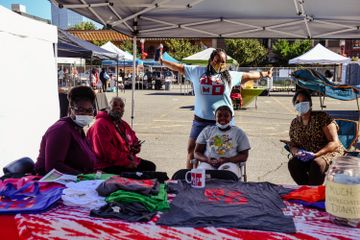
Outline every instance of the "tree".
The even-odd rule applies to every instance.
[[[119,46],[120,49],[124,51],[126,51],[130,53],[134,52],[133,51],[133,45],[132,40],[129,39],[127,40],[122,41],[122,42]]]
[[[279,59],[279,63],[282,65],[288,65],[288,61],[293,58],[303,54],[304,53],[309,50],[312,46],[311,40],[296,40],[295,42],[291,43],[290,44],[288,40],[282,39],[278,39],[274,44],[272,48],[274,53],[277,54],[277,55]]]
[[[94,40],[92,41],[91,42],[91,43],[97,46],[101,46],[108,42],[107,40]]]
[[[68,29],[71,30],[97,30],[95,24],[91,22],[87,21],[86,22],[82,22],[78,24],[76,24],[70,28]]]
[[[225,40],[226,52],[227,54],[235,59],[240,65],[241,66],[256,66],[263,62],[266,57],[267,53],[267,49],[257,40],[253,39],[227,39]]]
[[[200,46],[192,43],[188,40],[176,39],[170,39],[165,42],[165,45],[168,49],[169,54],[171,55],[176,59],[180,60],[184,58],[194,54],[202,50]]]

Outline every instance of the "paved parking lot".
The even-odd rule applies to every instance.
[[[139,138],[145,140],[140,156],[145,159],[148,159],[156,163],[159,171],[167,171],[170,178],[177,169],[185,168],[186,150],[187,142],[193,116],[192,110],[194,102],[194,96],[186,95],[181,94],[179,88],[174,87],[170,91],[138,90],[135,93],[135,101],[134,128]],[[235,119],[236,125],[240,127],[246,132],[249,137],[252,148],[250,154],[247,164],[248,181],[269,181],[275,183],[285,183],[290,184],[294,183],[289,174],[287,168],[287,153],[283,148],[283,144],[279,142],[279,139],[288,139],[288,134],[289,124],[296,114],[291,103],[292,93],[275,93],[270,96],[258,97],[256,110],[253,103],[245,110],[238,110],[235,114]],[[352,101],[348,102],[343,102],[326,98],[327,109],[356,110],[356,102]],[[125,120],[130,123],[131,101],[131,90],[126,90],[126,93],[119,93],[119,96],[126,98],[126,107]],[[314,109],[319,109],[319,101],[318,97],[313,97]],[[114,94],[108,93],[109,100]]]

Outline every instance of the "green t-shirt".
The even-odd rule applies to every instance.
[[[81,174],[77,175],[77,181],[92,180],[106,180],[113,176],[115,176],[115,174],[112,174],[102,173],[99,178],[96,175],[96,173],[91,173],[93,174]]]
[[[169,208],[169,204],[167,198],[167,193],[165,189],[165,185],[164,184],[160,184],[160,189],[158,194],[156,195],[144,195],[130,191],[118,190],[110,194],[106,199],[107,202],[138,202],[143,204],[149,211],[153,211],[157,210],[159,211],[164,210],[168,210]]]

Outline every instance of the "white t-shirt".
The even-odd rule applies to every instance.
[[[230,96],[231,91],[232,87],[241,83],[243,72],[229,71],[231,78],[231,84],[230,86],[221,79],[221,74],[217,74],[213,75],[208,78],[206,75],[206,67],[196,66],[184,65],[185,78],[191,81],[193,85],[195,96],[195,115],[201,118],[209,120],[215,120],[212,105],[217,102],[222,100],[227,105],[232,109],[232,102]]]
[[[196,141],[196,143],[201,144],[206,144],[206,149],[204,155],[210,158],[215,158],[217,159],[221,157],[225,157],[227,158],[236,156],[239,152],[250,149],[250,144],[248,138],[243,130],[236,126],[232,126],[229,130],[225,131],[221,131],[217,126],[208,126],[201,132]]]
[[[64,205],[71,206],[75,206],[82,207],[90,209],[97,209],[106,204],[105,198],[98,195],[96,188],[105,180],[87,180],[74,183],[73,182],[66,184],[66,189],[63,190],[62,198]]]

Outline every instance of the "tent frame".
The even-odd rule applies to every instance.
[[[298,18],[289,18],[284,22],[275,24],[268,26],[260,26],[249,24],[244,21],[229,19],[222,17],[214,19],[203,20],[195,22],[182,24],[180,23],[173,23],[150,17],[143,15],[156,9],[185,10],[190,9],[204,1],[205,0],[196,0],[191,3],[185,3],[184,5],[174,4],[168,4],[169,0],[164,0],[154,1],[151,3],[126,3],[126,7],[133,8],[143,8],[123,18],[119,13],[117,13],[113,2],[109,1],[105,1],[102,3],[89,3],[85,0],[80,0],[81,4],[62,4],[55,0],[51,0],[49,1],[60,8],[65,8],[75,10],[88,9],[96,19],[98,21],[108,27],[116,30],[116,26],[123,25],[134,35],[138,36],[136,37],[147,38],[140,33],[156,32],[161,30],[184,29],[197,33],[201,33],[214,38],[221,37],[236,37],[239,35],[244,35],[240,37],[246,37],[245,34],[252,33],[262,32],[266,31],[274,33],[281,34],[283,39],[284,37],[295,38],[330,38],[334,35],[360,30],[360,26],[356,25],[349,25],[333,22],[335,20],[325,18],[311,16],[304,8],[305,0],[293,0],[294,13]],[[246,30],[222,34],[215,33],[195,28],[201,25],[218,22],[223,22],[243,26],[251,28]],[[142,30],[137,30],[133,25],[132,27],[126,22],[133,19],[136,23],[138,19],[155,22],[164,25],[163,27],[159,27]],[[311,23],[315,23],[330,26],[344,28],[340,30],[331,30],[324,33],[320,33],[316,34],[312,32],[309,25]],[[305,24],[306,34],[302,35],[280,30],[278,28],[286,26],[298,25],[299,24]],[[107,7],[118,19],[111,22],[107,22],[97,13],[96,9]]]
[[[282,38],[341,38],[339,39],[349,38],[360,33],[360,26],[356,23],[359,21],[357,13],[351,12],[354,18],[348,25],[344,24],[350,19],[344,19],[338,16],[333,17],[321,16],[312,16],[311,13],[305,10],[304,4],[306,0],[288,0],[285,10],[290,11],[293,5],[294,11],[293,15],[287,11],[288,16],[274,18],[275,23],[269,24],[272,16],[265,16],[259,17],[259,14],[255,16],[258,20],[262,20],[260,24],[250,24],[245,21],[253,18],[236,18],[229,16],[229,18],[220,17],[212,18],[204,16],[200,20],[189,23],[174,22],[157,19],[156,16],[161,16],[161,14],[157,15],[155,10],[180,10],[184,12],[188,11],[205,1],[203,0],[186,1],[184,4],[172,4],[171,0],[155,0],[151,3],[127,2],[123,4],[124,8],[121,14],[114,9],[114,2],[109,1],[105,1],[97,3],[89,3],[85,0],[80,0],[80,5],[78,2],[71,4],[67,4],[71,1],[53,0],[49,1],[60,8],[68,8],[99,22],[108,27],[133,37],[133,71],[136,72],[136,42],[137,38],[160,37],[159,32],[166,34],[166,30],[188,30],[179,37],[218,38],[230,37],[235,38],[267,38],[271,37]],[[245,28],[238,31],[232,28],[231,32],[220,33],[212,32],[206,29],[198,29],[213,23],[223,23]],[[343,28],[341,29],[333,29],[327,28],[326,32],[313,32],[310,27],[310,23]],[[132,75],[132,103],[131,126],[133,126],[134,110],[135,74]],[[295,33],[286,29],[282,30],[281,27],[297,27],[303,24],[305,25],[304,34]],[[114,18],[107,22],[96,10],[100,7],[105,17],[104,7],[109,9],[108,14],[114,14]],[[160,24],[146,29],[138,29],[138,20]],[[177,37],[174,35],[168,34],[168,37]],[[133,20],[132,26],[127,22]],[[348,3],[341,3],[343,7]],[[181,15],[182,19],[188,16]],[[151,32],[153,35],[146,35]],[[344,33],[349,33],[345,37]],[[275,36],[270,35],[272,32]],[[176,16],[180,17],[180,13]]]

